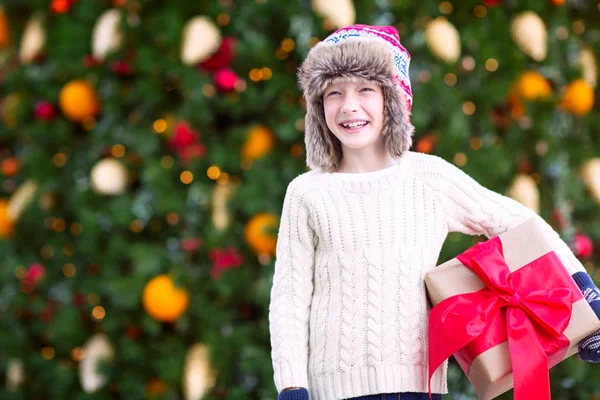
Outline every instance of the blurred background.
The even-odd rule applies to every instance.
[[[455,163],[486,187],[510,196],[538,211],[562,236],[598,283],[600,270],[600,118],[597,83],[600,48],[600,3],[596,0],[249,0],[179,1],[133,0],[2,0],[0,16],[0,399],[276,399],[270,355],[268,308],[280,212],[288,182],[306,170],[303,134],[304,103],[294,75],[309,49],[338,27],[356,23],[395,26],[412,57],[410,73],[414,93],[413,122],[416,128],[414,151],[435,154]],[[553,399],[600,399],[600,366],[581,362],[575,355],[551,370]],[[461,370],[452,360],[449,374],[450,400],[476,398]],[[450,234],[438,263],[448,260],[482,238]]]

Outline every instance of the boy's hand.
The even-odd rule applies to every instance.
[[[590,277],[584,272],[578,272],[573,275],[573,277],[584,297],[595,313],[600,319],[600,290],[594,284]],[[600,330],[584,339],[579,343],[578,350],[579,357],[584,361],[600,363]]]
[[[600,331],[599,331],[589,336],[580,342],[578,348],[578,354],[581,360],[596,363],[600,363]]]
[[[280,392],[278,396],[278,400],[308,400],[309,396],[308,397],[308,392],[305,388],[297,387],[288,387],[290,388],[283,389],[281,393]]]

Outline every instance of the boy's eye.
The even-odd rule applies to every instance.
[[[373,91],[373,89],[368,87],[364,87],[366,88],[362,88],[361,91]]]
[[[328,97],[335,94],[339,94],[341,93],[336,91],[332,91],[328,93],[327,96]]]

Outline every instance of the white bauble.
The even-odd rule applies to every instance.
[[[101,160],[92,168],[91,177],[92,188],[98,193],[108,195],[118,195],[123,193],[126,189],[128,181],[128,172],[124,165],[119,161],[113,158],[106,158]]]
[[[113,8],[106,11],[99,17],[94,27],[92,35],[92,54],[94,58],[100,61],[103,61],[108,53],[118,50],[121,45],[123,36],[120,28],[121,10],[117,8]]]
[[[600,203],[600,158],[592,158],[584,163],[581,170],[581,175],[583,180],[591,195],[596,202]]]
[[[6,377],[6,382],[7,386],[10,391],[17,391],[23,382],[24,380],[24,369],[22,360],[18,359],[10,359],[7,366]]]
[[[98,371],[99,364],[111,360],[114,356],[114,350],[106,335],[102,333],[97,333],[88,340],[83,347],[84,355],[79,367],[79,375],[81,385],[85,392],[92,393],[103,387],[107,382],[106,377]]]
[[[37,191],[38,187],[37,183],[33,180],[29,179],[19,186],[11,196],[8,204],[7,213],[11,220],[16,221],[18,220],[23,211],[30,203]]]
[[[355,24],[354,23],[356,15],[354,4],[352,0],[312,0],[312,9],[322,17],[327,19],[332,23],[335,28],[340,28]]]
[[[183,390],[185,400],[199,400],[215,385],[215,373],[210,363],[208,349],[203,343],[196,343],[189,348],[185,363],[183,377]]]
[[[523,174],[518,174],[515,178],[508,192],[508,196],[529,208],[539,214],[540,207],[539,194],[536,182],[531,176]]]
[[[547,54],[547,30],[543,21],[539,15],[532,11],[524,11],[513,18],[511,25],[511,34],[513,39],[519,48],[526,54],[538,62],[544,60]]]
[[[579,61],[582,69],[583,78],[592,88],[596,88],[597,82],[598,71],[597,62],[593,50],[589,45],[583,45],[581,50],[580,55]]]
[[[194,65],[207,59],[219,49],[222,40],[219,28],[206,16],[196,16],[187,21],[183,29],[183,35],[181,51],[181,58],[183,63],[187,65]]]
[[[425,31],[425,36],[428,47],[434,56],[450,64],[455,63],[459,58],[461,54],[461,44],[459,32],[445,17],[438,17],[427,24]]]
[[[40,54],[44,47],[46,42],[46,32],[43,23],[43,15],[39,11],[29,19],[24,29],[20,46],[19,57],[22,63],[30,63]]]

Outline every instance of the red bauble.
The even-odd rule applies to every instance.
[[[591,255],[593,251],[593,243],[591,239],[586,235],[580,233],[576,233],[574,237],[574,242],[576,250],[576,256],[581,259],[585,259]]]
[[[116,60],[118,61],[114,61],[111,67],[112,70],[119,75],[128,75],[131,73],[131,69],[130,65],[127,61],[121,60]]]
[[[215,84],[219,90],[227,92],[233,90],[238,80],[237,75],[232,70],[227,68],[223,68],[215,72],[214,77]]]
[[[56,116],[57,112],[56,107],[51,103],[47,101],[39,101],[35,106],[35,118],[42,120],[51,120]]]
[[[228,67],[235,54],[234,55],[235,48],[236,38],[232,37],[225,37],[222,41],[220,47],[217,52],[212,55],[211,57],[199,64],[199,68],[210,71],[215,71],[219,69]]]
[[[241,256],[234,247],[231,246],[225,249],[214,249],[209,252],[209,257],[212,262],[212,266],[210,272],[211,278],[215,279],[219,278],[222,273],[227,270],[232,268],[236,268],[242,265],[243,261]]]
[[[178,150],[182,150],[185,149],[194,143],[195,143],[199,136],[199,132],[192,129],[188,123],[184,121],[177,123],[174,129],[174,133],[168,142],[169,146]]]
[[[501,4],[501,0],[484,0],[484,4],[489,7],[495,7]]]
[[[126,335],[132,339],[136,339],[140,337],[142,332],[141,331],[140,329],[134,326],[128,326],[126,330]]]
[[[189,253],[197,252],[195,251],[202,245],[203,241],[202,237],[197,237],[199,238],[185,238],[180,240],[180,245],[183,250]]]
[[[93,55],[85,55],[83,59],[83,63],[86,68],[91,68],[101,64],[98,60],[93,57]]]

